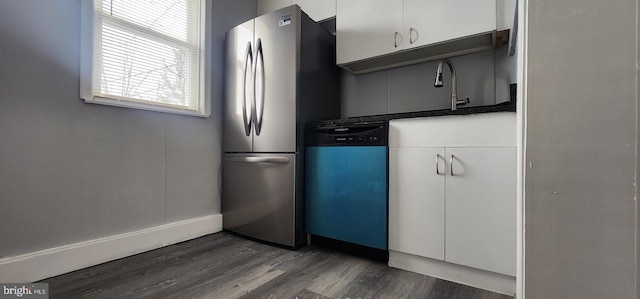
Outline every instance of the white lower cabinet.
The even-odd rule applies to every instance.
[[[452,148],[438,147],[390,148],[389,177],[389,249],[440,260],[508,275],[515,276],[516,246],[516,208],[515,193],[516,152],[515,147]]]
[[[509,294],[515,291],[516,259],[516,170],[515,114],[442,117],[420,120],[390,121],[389,178],[389,232],[390,266],[421,273]],[[496,133],[513,131],[513,139]]]

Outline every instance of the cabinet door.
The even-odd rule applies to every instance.
[[[402,49],[402,39],[403,17],[402,1],[394,0],[337,0],[336,35],[337,41],[337,63],[341,64],[390,53]]]
[[[449,167],[445,186],[446,218],[446,246],[445,261],[513,276],[516,270],[516,150],[513,146],[502,148],[446,148],[446,156]]]
[[[389,148],[389,249],[412,254],[443,260],[444,256],[444,189],[445,171],[444,148]]]
[[[336,16],[336,0],[293,0],[292,3],[300,6],[302,10],[310,16],[313,20],[317,22],[323,20]]]
[[[405,48],[409,48],[436,43],[491,31],[496,29],[496,0],[458,0],[454,1],[446,0],[404,0],[404,24]]]

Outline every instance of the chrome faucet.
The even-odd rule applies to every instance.
[[[458,100],[457,93],[457,89],[456,72],[453,63],[448,59],[444,59],[438,64],[434,86],[434,87],[438,88],[443,87],[443,83],[442,79],[443,75],[443,64],[447,64],[451,72],[451,77],[452,81],[451,86],[452,90],[451,97],[451,106],[452,104],[451,110],[453,111],[457,110],[457,106],[459,105],[461,106],[470,103],[470,101],[468,97],[462,100]]]

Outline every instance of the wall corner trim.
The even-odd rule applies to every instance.
[[[32,282],[92,266],[192,239],[222,231],[222,214],[217,214],[185,220],[136,231],[48,249],[8,258],[0,259],[0,282],[22,283]]]

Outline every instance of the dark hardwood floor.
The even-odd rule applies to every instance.
[[[314,246],[307,246],[296,251],[265,245],[222,232],[88,268],[51,278],[41,281],[49,283],[50,298],[266,298],[436,298],[494,298],[507,299],[512,297],[486,291],[389,267],[385,264]]]

